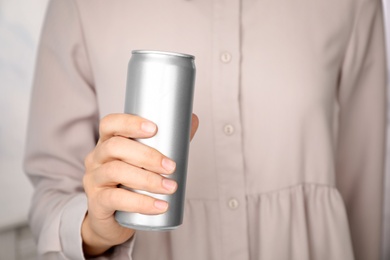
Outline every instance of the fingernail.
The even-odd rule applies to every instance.
[[[167,210],[168,206],[168,203],[165,201],[157,200],[154,202],[154,206],[158,209],[162,211],[163,211]]]
[[[165,158],[162,161],[162,165],[164,169],[168,171],[170,173],[174,171],[176,166],[176,163],[173,161],[169,159]]]
[[[163,187],[169,191],[173,191],[176,190],[177,184],[174,180],[168,179],[163,179],[162,184]]]
[[[149,133],[155,133],[156,129],[156,125],[154,123],[148,122],[144,122],[141,124],[141,128],[144,132]]]

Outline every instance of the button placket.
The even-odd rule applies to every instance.
[[[240,89],[240,6],[241,1],[218,1],[214,1],[215,6],[214,25],[215,32],[213,44],[213,93],[213,108],[215,141],[216,171],[218,179],[218,188],[219,204],[221,212],[221,244],[223,251],[220,259],[249,259],[247,250],[248,246],[247,222],[245,202],[245,187],[241,132],[240,117],[240,101],[239,97]]]

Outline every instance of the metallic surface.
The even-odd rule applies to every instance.
[[[174,194],[170,195],[153,194],[148,192],[137,190],[130,190],[164,200],[169,203],[169,208],[166,213],[158,215],[145,215],[136,213],[117,211],[115,217],[120,224],[126,227],[142,230],[167,230],[174,229],[182,223],[189,147],[195,71],[194,57],[190,55],[155,51],[133,51],[128,68],[126,97],[125,104],[125,112],[143,117],[157,124],[158,132],[154,137],[147,139],[136,140],[156,149],[176,162],[176,169],[174,173],[165,177],[173,179],[178,183],[178,189]]]

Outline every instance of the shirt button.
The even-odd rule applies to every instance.
[[[228,207],[233,210],[237,209],[239,205],[239,204],[238,200],[233,198],[234,199],[230,199],[228,202]]]
[[[224,126],[224,133],[229,136],[233,134],[234,132],[234,127],[230,124],[228,124]]]
[[[230,62],[232,58],[231,54],[227,52],[223,52],[220,57],[220,60],[224,63],[228,63]]]

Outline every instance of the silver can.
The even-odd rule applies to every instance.
[[[126,188],[135,192],[151,196],[169,203],[168,211],[158,215],[147,215],[130,212],[117,211],[114,216],[120,225],[130,228],[141,230],[171,230],[182,224],[183,218],[185,190],[190,137],[195,75],[195,69],[194,56],[185,54],[155,51],[140,51],[133,51],[128,67],[127,84],[125,103],[125,113],[133,114],[147,119],[155,123],[158,127],[158,132],[154,137],[146,139],[136,139],[140,142],[156,149],[176,162],[176,169],[173,174],[164,176],[176,181],[178,185],[177,191],[170,195],[156,194],[148,192]]]

